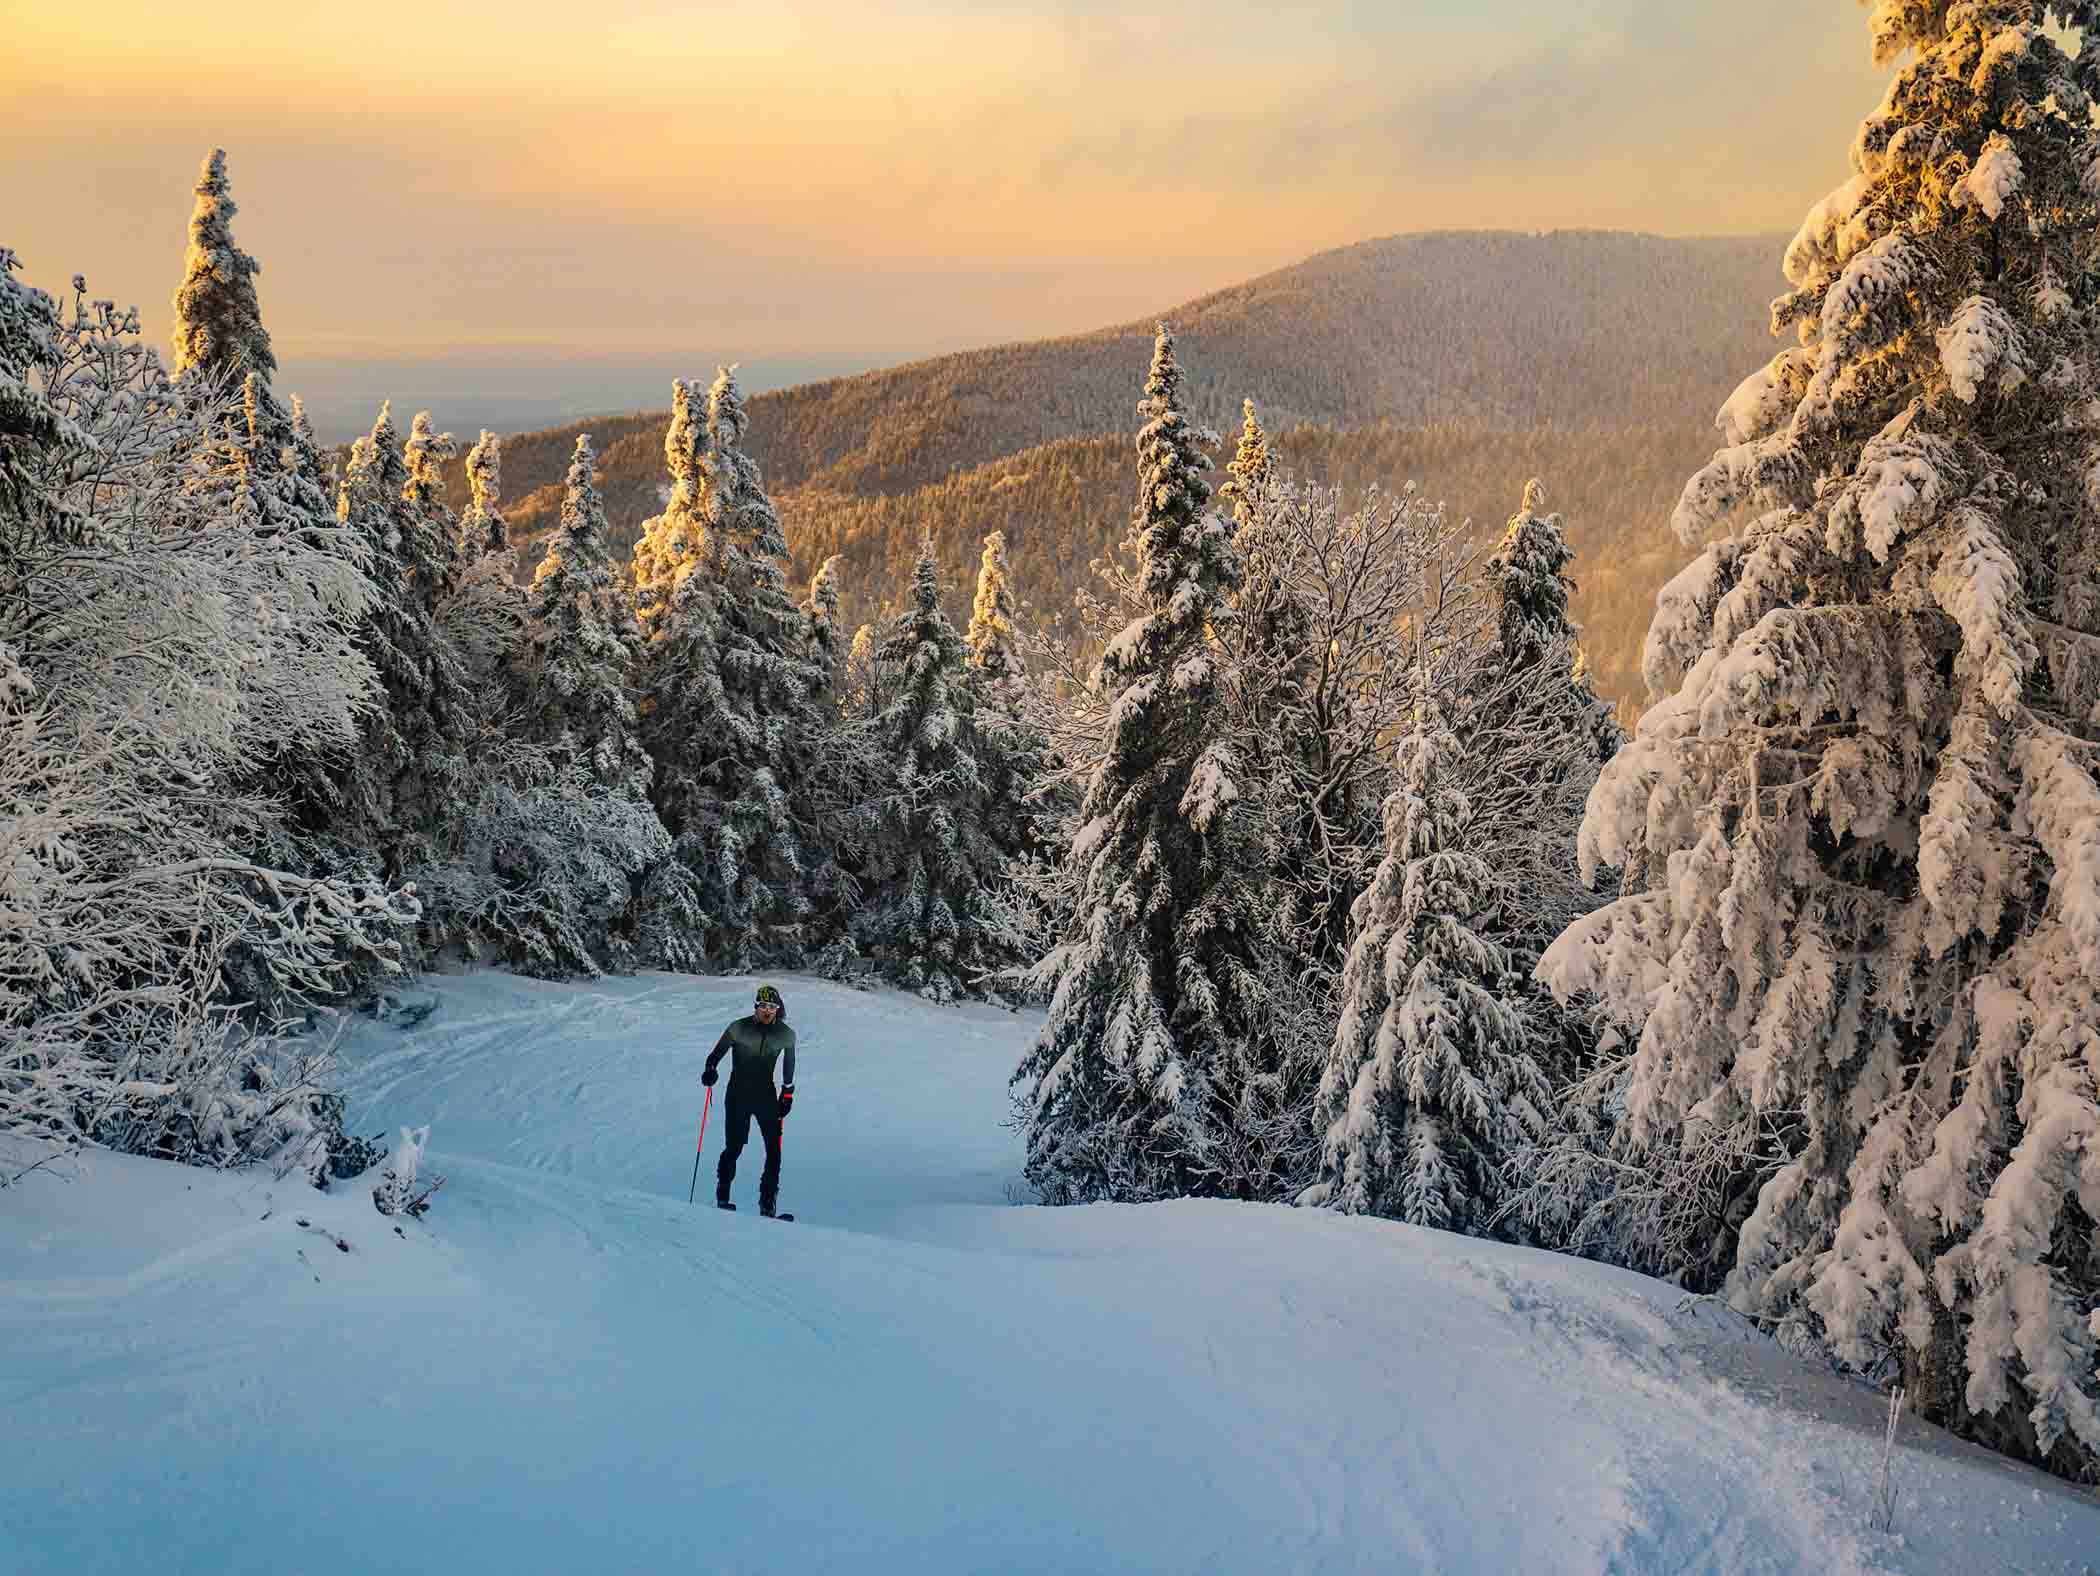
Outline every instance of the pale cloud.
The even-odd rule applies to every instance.
[[[279,338],[524,339],[898,352],[1085,328],[1138,316],[1330,246],[1415,228],[1603,225],[1683,233],[1785,228],[1842,176],[1852,127],[1880,93],[1858,15],[1828,0],[1774,0],[1762,7],[1610,0],[1575,7],[1496,0],[1268,7],[1241,0],[1134,8],[1092,0],[743,6],[494,4],[328,6],[228,0],[204,36],[194,9],[104,7],[93,49],[66,7],[42,7],[14,21],[0,83],[15,123],[0,162],[0,212],[34,279],[53,285],[75,269],[164,328],[197,161],[209,145],[228,147],[242,243],[262,260],[265,314]]]

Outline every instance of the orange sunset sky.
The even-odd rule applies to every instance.
[[[1,3],[9,10],[0,91],[11,124],[0,154],[0,237],[46,289],[82,270],[93,292],[142,305],[149,337],[164,339],[198,161],[212,144],[227,147],[241,243],[263,262],[262,306],[281,351],[367,353],[442,344],[532,341],[616,350],[701,344],[736,353],[831,351],[901,354],[1074,331],[1126,320],[1340,244],[1417,228],[1591,226],[1691,233],[1791,230],[1811,203],[1844,178],[1851,132],[1882,91],[1853,0],[1623,0],[1535,5],[1507,0],[1131,7],[1094,0],[925,0],[882,6],[815,0],[769,5],[471,3],[338,5],[232,0],[210,7]]]

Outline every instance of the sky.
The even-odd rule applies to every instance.
[[[148,335],[164,340],[198,165],[209,147],[227,148],[240,244],[262,262],[261,304],[281,354],[382,356],[464,345],[587,345],[606,352],[701,344],[731,355],[902,355],[1073,332],[1132,320],[1341,244],[1420,229],[1594,227],[1702,234],[1793,229],[1812,202],[1844,179],[1851,133],[1882,91],[1855,0],[1326,0],[1280,8],[1259,0],[1129,6],[1121,0],[781,0],[766,4],[449,0],[445,6],[222,0],[209,10],[112,0],[91,9],[0,0],[9,46],[0,64],[10,135],[0,143],[0,242],[21,253],[26,278],[52,289],[84,271],[93,294],[141,306]]]

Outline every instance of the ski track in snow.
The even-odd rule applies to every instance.
[[[2081,1572],[2100,1561],[2100,1500],[1905,1420],[1896,1537],[1868,1530],[1883,1403],[1660,1283],[1592,1264],[1380,1222],[1213,1201],[1055,1210],[1009,1206],[1018,1160],[1005,1083],[1038,1019],[782,978],[801,1044],[781,1193],[792,1227],[756,1217],[757,1134],[743,1153],[734,1216],[710,1206],[721,1100],[689,1206],[701,1060],[754,982],[655,975],[567,987],[483,972],[427,983],[438,1009],[411,1029],[361,1022],[345,1040],[354,1133],[431,1123],[424,1173],[448,1176],[427,1218],[393,1227],[357,1188],[322,1194],[257,1175],[207,1174],[111,1155],[0,1196],[0,1435],[20,1444],[0,1478],[0,1576],[121,1572],[608,1571],[1717,1572]]]

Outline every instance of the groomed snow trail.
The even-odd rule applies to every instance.
[[[101,1155],[73,1180],[38,1175],[0,1196],[1,1576],[114,1572],[934,1572],[2077,1572],[2100,1560],[2100,1501],[1906,1422],[1896,1538],[1867,1531],[1881,1404],[1652,1281],[1576,1261],[1378,1222],[1222,1202],[1018,1209],[1005,1083],[1038,1019],[780,977],[800,1039],[797,1109],[787,1124],[783,1226],[755,1215],[758,1140],[745,1150],[735,1216],[708,1206],[717,1129],[688,1207],[701,1059],[754,982],[659,975],[570,987],[483,973],[428,983],[438,1008],[413,1030],[361,1023],[345,1047],[354,1131],[432,1124],[425,1170],[449,1177],[428,1218],[396,1233],[360,1190],[330,1193]]]

